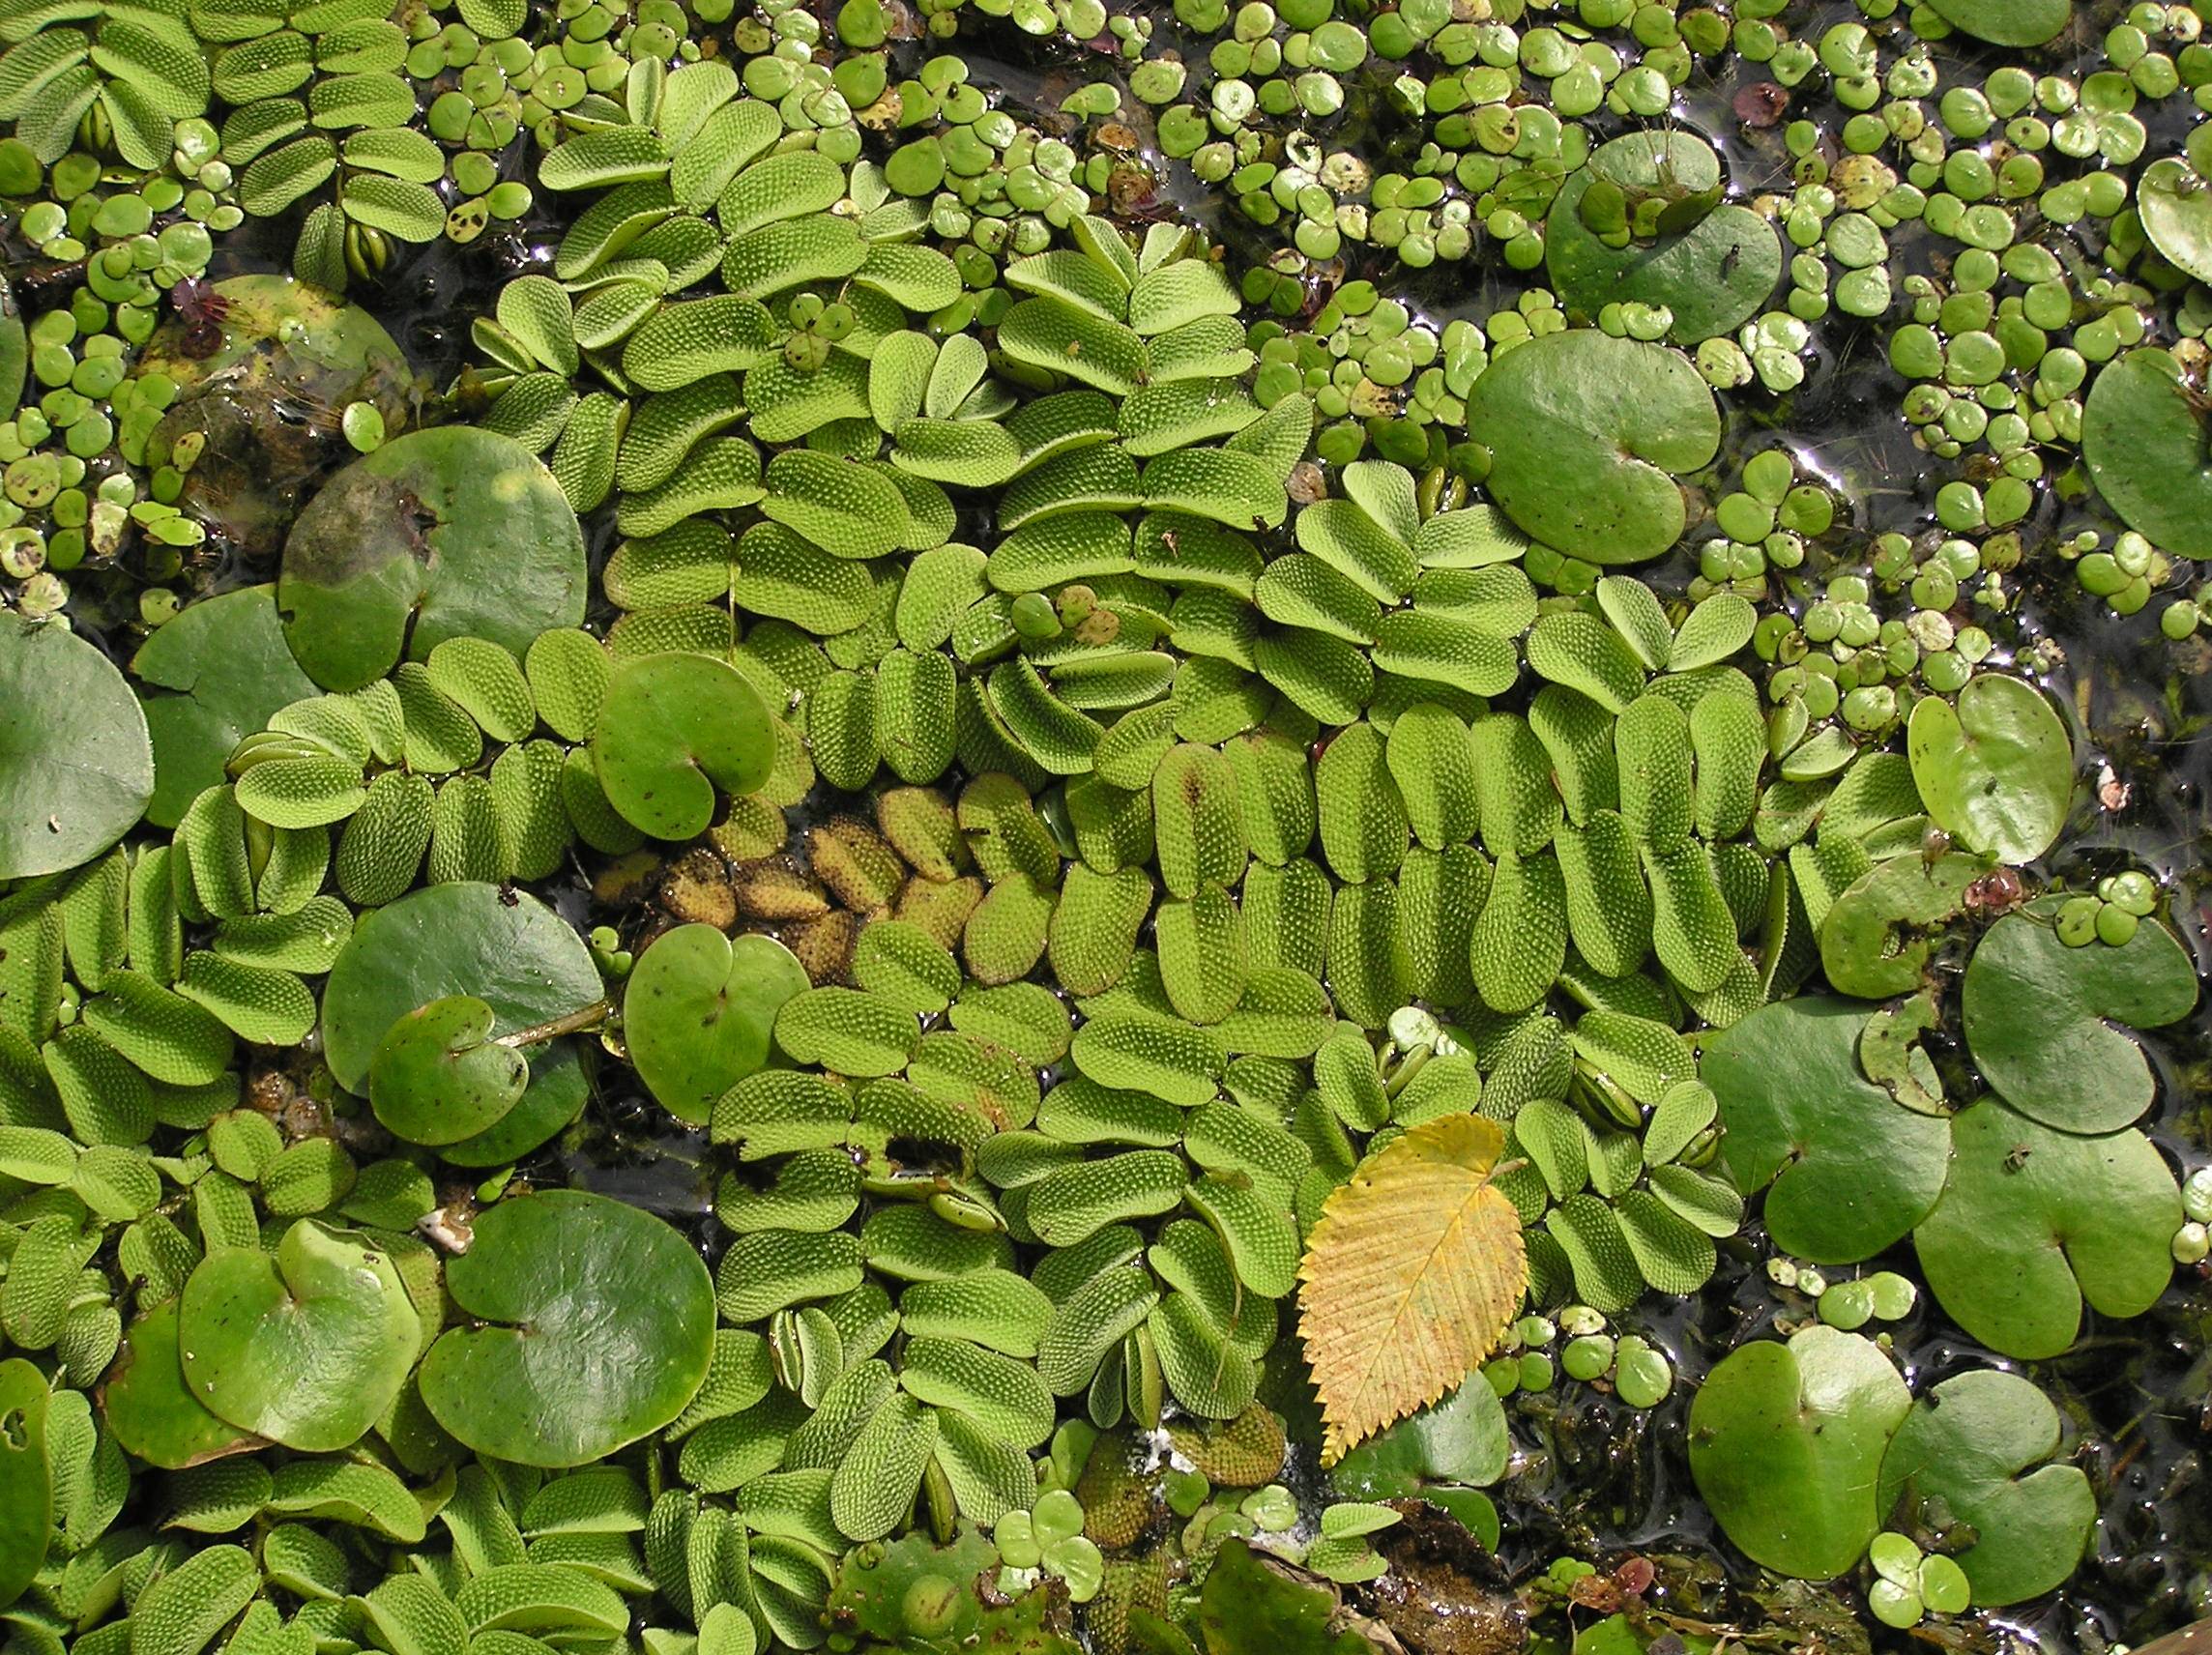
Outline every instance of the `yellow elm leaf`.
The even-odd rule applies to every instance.
[[[1488,1354],[1525,1292],[1528,1269],[1519,1217],[1512,1204],[1491,1181],[1503,1147],[1503,1128],[1483,1117],[1450,1116],[1416,1124],[1372,1156],[1325,1201],[1300,1267],[1301,1334],[1324,1420],[1324,1465],[1330,1465],[1365,1437],[1458,1387]]]

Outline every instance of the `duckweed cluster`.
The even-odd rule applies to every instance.
[[[2071,850],[2094,837],[2050,614],[2083,605],[2188,699],[2201,620],[2212,48],[2191,5],[1610,0],[888,3],[205,1],[0,9],[0,207],[15,262],[0,304],[1,702],[0,852],[0,1617],[12,1647],[105,1655],[963,1650],[1175,1654],[1435,1646],[1422,1617],[1599,1610],[1615,1643],[1807,1635],[1807,1583],[1844,1579],[1864,1623],[1971,1640],[2074,1579],[2109,1492],[2084,1471],[2108,1431],[2045,1365],[2202,1290],[2212,1173],[2143,1047],[2197,1006],[2188,879]],[[1462,1379],[1390,1394],[1387,1430],[1342,1447],[1308,1377],[1322,1231],[1382,1163],[1468,1115],[1502,1148],[1475,1181],[1513,1239],[1510,1301]],[[1685,1467],[1743,1591],[1702,1600],[1649,1560],[1563,1557],[1509,1600],[1469,1564],[1594,1471],[1561,1423],[1583,1412]],[[415,364],[379,321],[433,265],[488,293],[457,361]],[[1905,1362],[1921,1327],[2009,1361]],[[1724,1349],[1687,1331],[1723,1288],[1736,1294]],[[1376,1293],[1436,1290],[1411,1259]]]

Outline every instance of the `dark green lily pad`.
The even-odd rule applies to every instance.
[[[1781,1344],[1765,1340],[1741,1347],[1715,1367],[1692,1403],[1688,1457],[1698,1489],[1731,1541],[1755,1560],[1778,1572],[1810,1580],[1828,1580],[1856,1566],[1886,1514],[1877,1500],[1877,1483],[1888,1442],[1911,1405],[1906,1382],[1877,1345],[1857,1335],[1818,1324]]]
[[[2010,1356],[2030,1360],[2063,1353],[2077,1337],[2084,1302],[2108,1317],[2139,1316],[2155,1302],[2172,1276],[2169,1241],[2183,1220],[2178,1188],[2158,1150],[2135,1130],[2088,1139],[2052,1131],[1990,1098],[1976,1104],[1953,1119],[1954,1159],[1942,1199],[1915,1232],[1915,1246],[1929,1285],[1948,1314],[1975,1339]]]
[[[288,1230],[273,1255],[258,1247],[220,1249],[202,1261],[186,1283],[180,1304],[180,1353],[186,1385],[209,1409],[238,1428],[304,1452],[334,1452],[350,1446],[372,1428],[400,1391],[422,1345],[421,1320],[387,1252],[366,1236],[301,1219]]]
[[[2071,0],[1929,0],[1936,13],[1963,32],[1994,44],[2008,46],[2036,46],[2052,39],[2066,27],[2071,15]]]
[[[2178,269],[2200,281],[2212,281],[2212,187],[2182,158],[2169,156],[2150,163],[2138,185],[2138,202],[2144,231],[2160,254]]]
[[[691,653],[667,653],[629,659],[615,668],[591,746],[595,766],[609,801],[629,823],[656,838],[680,842],[703,832],[713,819],[717,794],[747,795],[766,783],[774,763],[775,741],[770,710],[750,683],[726,662]]]
[[[2167,1026],[2188,1015],[2197,1002],[2197,983],[2191,957],[2175,937],[2157,921],[2142,922],[2126,944],[2067,947],[2049,924],[2018,913],[2001,920],[1982,939],[1968,966],[1962,996],[1965,1037],[1984,1077],[2021,1115],[2074,1134],[2109,1132],[2138,1120],[2154,1101],[2155,1080],[2141,1049],[2112,1024],[2141,1029]]]
[[[1625,339],[1586,328],[1540,336],[1504,353],[1477,381],[1468,399],[1468,425],[1491,446],[1488,492],[1524,532],[1559,551],[1599,564],[1634,563],[1658,556],[1673,547],[1685,528],[1686,508],[1677,476],[1704,467],[1718,452],[1721,421],[1711,391],[1687,357],[1670,347]]]
[[[376,1048],[393,1024],[418,1007],[451,995],[472,995],[493,1007],[495,1034],[508,1034],[571,1014],[598,1001],[604,989],[587,947],[571,927],[537,899],[486,884],[455,883],[417,890],[361,920],[323,988],[322,1026],[326,1057],[339,1085],[359,1094],[366,1089]],[[462,1166],[499,1166],[536,1147],[575,1117],[588,1092],[572,1039],[563,1038],[529,1052],[531,1082],[521,1101],[486,1132],[442,1147],[443,1158]]]
[[[26,1360],[12,1358],[0,1363],[0,1609],[5,1609],[28,1587],[43,1566],[52,1530],[52,1491],[46,1452],[45,1424],[49,1390],[44,1377]]]
[[[1380,1500],[1417,1496],[1428,1484],[1489,1485],[1503,1475],[1511,1447],[1502,1405],[1493,1387],[1478,1375],[1443,1400],[1402,1420],[1347,1452],[1330,1472],[1332,1486],[1342,1499]]]
[[[1982,674],[1971,680],[1959,694],[1956,710],[1938,696],[1926,696],[1916,704],[1909,721],[1907,745],[1913,779],[1932,819],[1963,845],[2009,864],[2030,861],[2050,846],[2064,824],[2073,785],[2072,744],[2062,721],[2040,691],[2023,680],[1999,674]]]
[[[1687,346],[1732,331],[1756,314],[1782,276],[1780,241],[1770,221],[1748,208],[1731,204],[1712,206],[1682,229],[1669,221],[1655,241],[1612,247],[1586,222],[1582,204],[1593,184],[1648,200],[1682,198],[1676,205],[1698,203],[1724,184],[1719,158],[1709,144],[1688,131],[1631,131],[1601,145],[1560,189],[1544,227],[1547,266],[1554,286],[1572,308],[1592,317],[1608,303],[1636,302],[1670,307],[1674,318],[1668,337]]]
[[[1339,1591],[1317,1576],[1251,1547],[1239,1536],[1223,1541],[1207,1576],[1196,1617],[1208,1655],[1378,1655],[1382,1646],[1360,1630],[1355,1617],[1346,1613]]]
[[[624,1001],[624,1034],[629,1057],[654,1097],[681,1120],[703,1125],[721,1093],[770,1061],[774,1015],[786,1000],[812,986],[803,967],[783,944],[758,934],[730,939],[710,925],[693,923],[667,931],[640,955],[626,984]]]
[[[1950,1132],[1949,1121],[1906,1108],[1863,1073],[1856,1056],[1870,1008],[1840,999],[1812,997],[1763,1006],[1715,1037],[1706,1048],[1700,1078],[1716,1093],[1723,1124],[1722,1153],[1739,1188],[1749,1193],[1766,1187],[1764,1218],[1777,1246],[1793,1256],[1828,1264],[1855,1263],[1896,1243],[1930,1212],[1942,1193]]]
[[[2212,450],[2208,450],[2205,414],[2183,386],[2176,359],[2163,349],[2145,347],[2107,364],[2094,379],[2082,410],[2082,453],[2098,491],[2123,521],[2168,552],[2197,560],[2212,556]]]
[[[179,1349],[179,1299],[171,1297],[143,1314],[127,1328],[120,1354],[101,1385],[101,1406],[116,1440],[130,1453],[157,1467],[175,1470],[265,1446],[263,1439],[234,1426],[209,1410],[186,1385]]]
[[[226,757],[245,736],[264,729],[271,714],[318,691],[292,655],[276,608],[273,586],[265,584],[229,592],[189,606],[153,633],[131,663],[133,674],[159,690],[141,695],[155,759],[155,790],[145,815],[154,826],[172,828],[197,794],[223,780]]]
[[[61,871],[88,862],[113,846],[141,817],[155,786],[153,751],[145,718],[125,678],[98,649],[55,624],[32,623],[13,613],[0,615],[0,881]]]
[[[1893,857],[1869,870],[1836,898],[1818,932],[1823,971],[1833,988],[1863,999],[1877,1000],[1916,993],[1923,985],[1928,961],[1947,922],[1963,913],[1965,889],[1987,869],[1979,859],[1950,852],[1931,860],[1916,853]]]
[[[671,1226],[638,1208],[582,1192],[557,1190],[505,1200],[477,1218],[473,1247],[447,1266],[447,1287],[463,1313],[491,1326],[449,1329],[424,1357],[419,1380],[423,1402],[447,1432],[478,1453],[535,1466],[566,1467],[594,1461],[670,1423],[705,1380],[713,1350],[715,1311],[713,1284],[699,1254]]]
[[[380,1040],[369,1070],[369,1097],[378,1119],[402,1141],[433,1147],[476,1136],[499,1122],[521,1097],[529,1081],[529,1061],[521,1051],[492,1043],[496,1016],[489,1003],[470,996],[451,996],[411,1011],[395,1022]]]
[[[2015,1375],[1994,1370],[1961,1373],[1919,1399],[1893,1439],[1882,1466],[1878,1505],[1887,1514],[1903,1499],[1941,1502],[1953,1522],[1970,1525],[1979,1537],[1954,1558],[1967,1576],[1976,1606],[1998,1607],[2036,1597],[2062,1584],[2081,1560],[2096,1518],[2097,1501],[2086,1474],[2073,1465],[2049,1464],[2061,1443],[2058,1410],[2036,1385]]]
[[[356,460],[326,484],[300,514],[286,541],[276,598],[293,653],[314,681],[331,690],[356,689],[383,676],[402,658],[424,659],[436,644],[459,635],[489,639],[520,657],[539,632],[581,623],[588,581],[581,527],[549,470],[513,439],[470,426],[454,425],[409,433]]]

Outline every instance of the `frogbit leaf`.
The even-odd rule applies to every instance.
[[[504,1200],[478,1217],[473,1247],[447,1266],[448,1287],[458,1306],[480,1325],[448,1329],[423,1360],[419,1380],[423,1400],[444,1429],[479,1453],[541,1466],[578,1466],[602,1457],[676,1419],[705,1379],[713,1349],[714,1295],[706,1266],[682,1234],[653,1215],[602,1196],[558,1190]]]
[[[624,1031],[629,1055],[652,1094],[679,1119],[703,1125],[721,1094],[770,1060],[774,1015],[786,1001],[811,986],[805,971],[788,948],[771,938],[751,934],[732,941],[711,926],[693,922],[664,933],[639,955],[624,994]]]
[[[445,638],[474,635],[499,644],[519,656],[540,631],[581,622],[588,582],[581,527],[551,473],[522,445],[487,430],[458,424],[407,433],[355,461],[332,479],[298,516],[285,546],[276,598],[293,653],[313,679],[334,691],[359,688],[382,677],[401,658],[422,660]]]
[[[1862,1072],[1857,1052],[1872,1010],[1840,999],[1814,996],[1761,1007],[1718,1035],[1708,1045],[1700,1077],[1718,1098],[1726,1162],[1738,1186],[1749,1193],[1766,1187],[1765,1219],[1778,1247],[1796,1257],[1823,1263],[1852,1263],[1871,1256],[1900,1239],[1934,1207],[1943,1188],[1950,1140],[1947,1120],[1907,1108]]]
[[[749,682],[726,662],[691,653],[662,653],[631,659],[616,666],[592,742],[593,759],[609,801],[629,823],[659,839],[681,841],[704,831],[712,819],[717,794],[751,794],[768,780],[775,758],[775,740],[769,709]]]
[[[1590,328],[1539,336],[1503,355],[1479,378],[1468,399],[1468,425],[1490,441],[1494,463],[1486,487],[1521,530],[1561,552],[1600,564],[1635,562],[1658,556],[1674,545],[1686,524],[1686,508],[1676,476],[1703,468],[1718,450],[1721,424],[1712,393],[1688,358],[1669,347],[1610,336]]]
[[[2189,953],[2168,929],[2154,921],[2142,922],[2125,944],[2069,947],[2047,923],[2018,913],[2002,919],[1983,938],[1968,965],[1964,986],[1963,1014],[1965,1037],[1984,1077],[2021,1115],[2074,1134],[2108,1132],[2132,1124],[2151,1107],[2156,1084],[2143,1052],[2112,1024],[2141,1029],[2167,1026],[2188,1015],[2197,1002],[2197,983]]]
[[[1756,1561],[1776,1571],[1807,1580],[1827,1580],[1855,1566],[1880,1525],[1884,1511],[1877,1502],[1877,1485],[1887,1444],[1911,1404],[1905,1381],[1879,1347],[1855,1334],[1818,1324],[1782,1343],[1761,1340],[1739,1348],[1715,1367],[1691,1404],[1688,1458],[1699,1491],[1731,1541]]]
[[[0,721],[0,881],[63,871],[89,861],[105,851],[135,824],[155,791],[155,768],[147,725],[136,697],[116,668],[91,644],[62,627],[0,614],[0,705],[15,711]]]
[[[1502,1127],[1481,1117],[1448,1116],[1413,1126],[1366,1162],[1325,1202],[1300,1266],[1301,1334],[1324,1417],[1324,1463],[1333,1465],[1353,1445],[1457,1386],[1489,1351],[1522,1295],[1528,1274],[1518,1213],[1491,1179],[1505,1140]]]
[[[1969,1581],[1976,1606],[1998,1607],[2036,1597],[2062,1584],[2081,1560],[2098,1511],[2089,1478],[2076,1465],[2049,1464],[2061,1443],[2058,1410],[2036,1385],[2015,1374],[1972,1370],[1954,1376],[1918,1400],[1893,1439],[1882,1464],[1877,1507],[1888,1514],[1908,1497],[1917,1516],[1924,1502],[1940,1502],[1952,1522],[1970,1526],[1979,1538],[1954,1556]]]
[[[1908,753],[1915,783],[1936,823],[1970,848],[2008,863],[2028,862],[2046,851],[2063,826],[2073,783],[2072,746],[2064,726],[2040,691],[2023,680],[1987,673],[1970,680],[1959,696],[1956,711],[1939,697],[1926,696],[1915,705],[1908,726]]]
[[[44,1562],[52,1529],[52,1489],[47,1458],[45,1423],[49,1391],[45,1378],[27,1360],[13,1358],[0,1363],[0,1610],[13,1603],[35,1579]]]
[[[491,1127],[520,1099],[529,1078],[528,1060],[520,1051],[492,1041],[495,1014],[489,1003],[471,996],[449,996],[418,1008],[396,1021],[379,1041],[369,1073],[370,1100],[378,1119],[399,1139],[428,1147],[453,1143]]]
[[[2005,1354],[2025,1360],[2060,1355],[2075,1342],[2084,1302],[2108,1317],[2139,1316],[2155,1302],[2172,1276],[2169,1242],[2183,1220],[2179,1191],[2159,1150],[2139,1131],[2085,1138],[2056,1132],[2022,1117],[1994,1096],[1975,1104],[1953,1120],[1954,1161],[1941,1199],[1914,1234],[1914,1244],[1928,1282],[1945,1310],[1970,1336]]]
[[[185,1379],[194,1397],[229,1424],[306,1452],[330,1452],[349,1447],[371,1428],[394,1400],[421,1348],[421,1321],[387,1252],[366,1237],[303,1219],[289,1229],[273,1256],[257,1248],[224,1248],[204,1259],[186,1284],[180,1311],[179,1343]]]

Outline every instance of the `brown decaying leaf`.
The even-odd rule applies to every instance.
[[[1300,1267],[1301,1337],[1325,1423],[1323,1463],[1329,1466],[1365,1437],[1458,1387],[1487,1355],[1524,1294],[1528,1267],[1515,1206],[1490,1182],[1505,1141],[1502,1127],[1484,1118],[1458,1115],[1416,1124],[1372,1156],[1325,1202]]]

